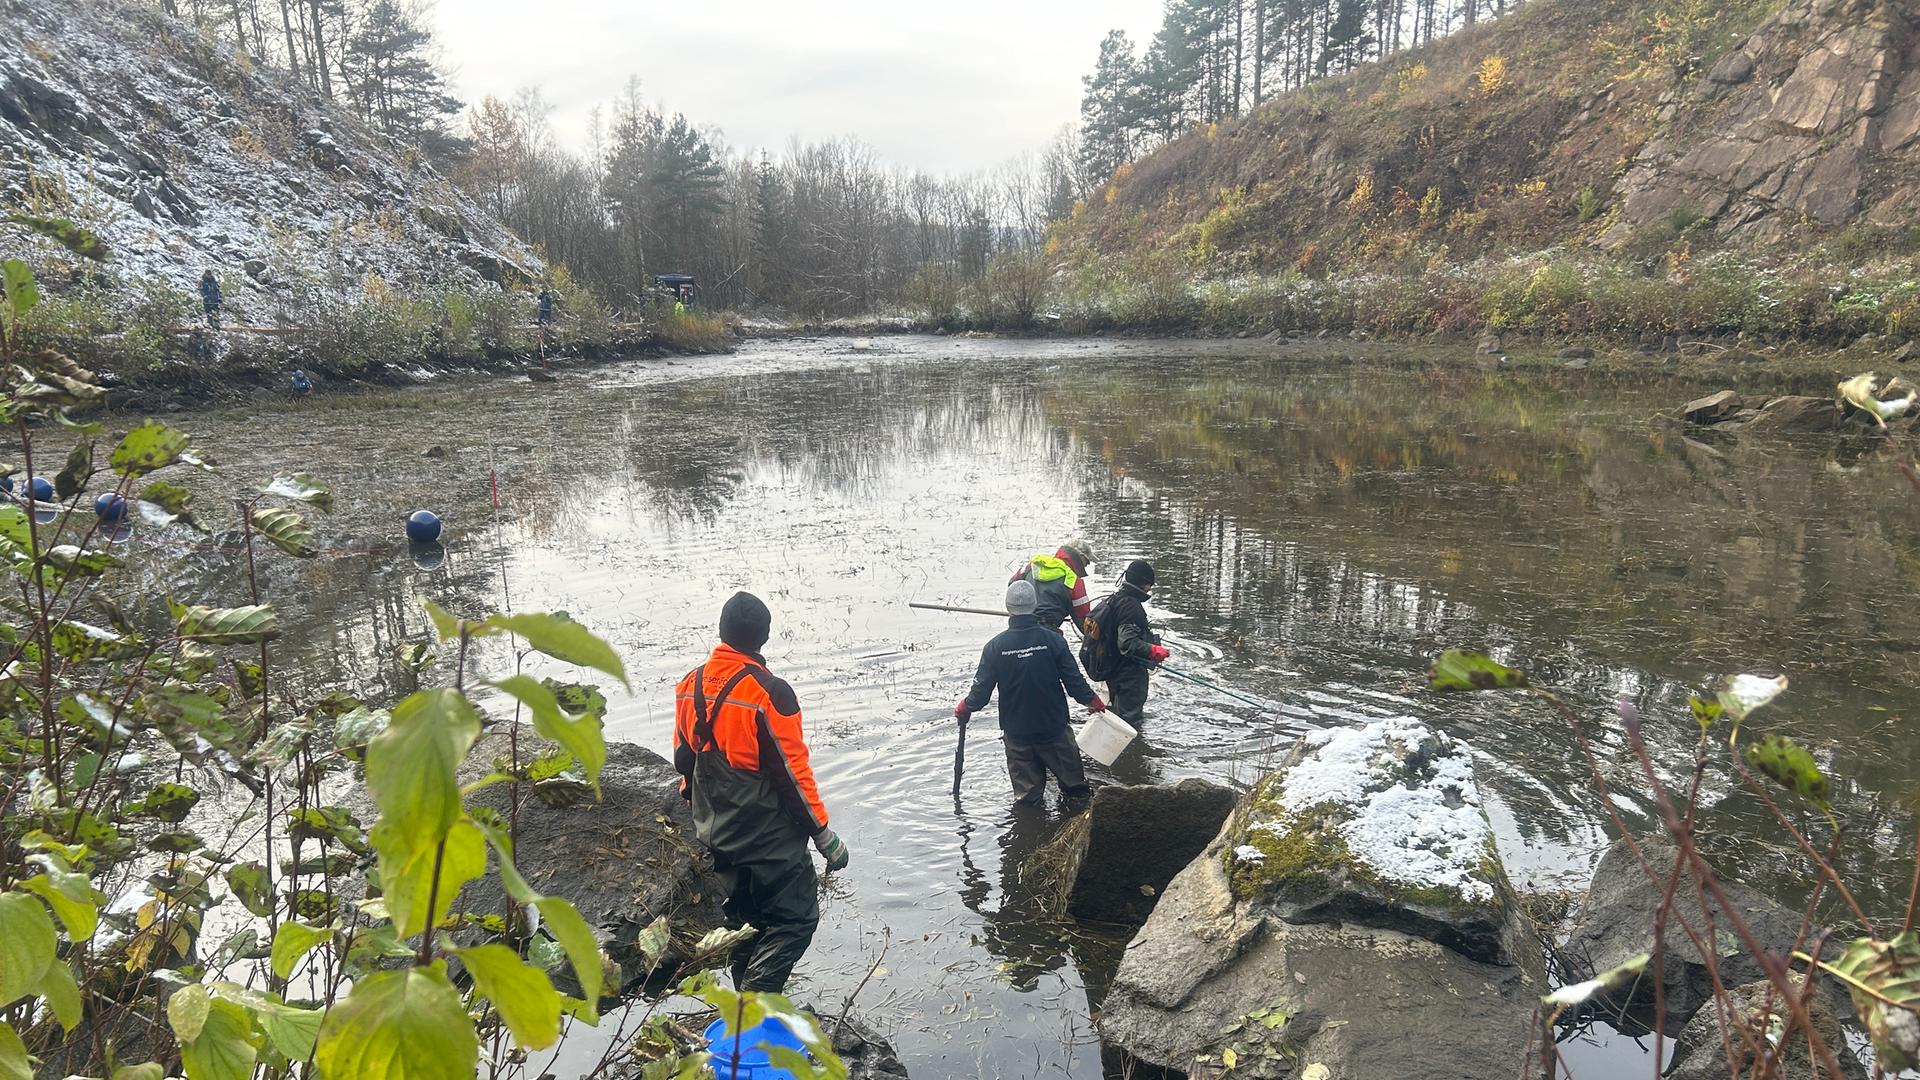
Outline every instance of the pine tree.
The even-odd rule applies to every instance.
[[[1086,89],[1081,102],[1081,169],[1090,180],[1103,181],[1133,156],[1137,131],[1141,128],[1141,73],[1132,42],[1124,31],[1114,29],[1103,40],[1093,73],[1082,79]]]
[[[355,73],[354,86],[362,113],[386,134],[418,143],[440,157],[465,148],[463,142],[446,130],[446,117],[457,114],[462,104],[447,92],[446,81],[433,59],[431,34],[391,0],[376,0],[349,45],[348,63]]]

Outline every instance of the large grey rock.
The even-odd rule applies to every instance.
[[[1539,948],[1519,917],[1480,801],[1469,748],[1411,719],[1390,717],[1359,728],[1318,732],[1300,741],[1276,770],[1256,784],[1226,834],[1226,868],[1238,897],[1291,923],[1343,922],[1396,930],[1432,940],[1480,961],[1512,965]]]
[[[525,791],[518,811],[515,862],[532,889],[568,898],[599,934],[604,949],[618,962],[629,985],[647,973],[632,947],[635,935],[661,915],[670,919],[671,943],[663,968],[670,971],[687,954],[701,935],[722,924],[723,884],[694,838],[690,812],[678,793],[678,776],[670,764],[654,752],[632,744],[612,743],[600,779],[601,797],[596,803],[582,785],[559,783],[533,794]],[[507,899],[494,873],[466,887],[459,902],[466,911],[504,911]],[[496,729],[485,735],[468,756],[469,782],[508,754],[507,733]],[[496,784],[475,795],[471,802],[508,815],[508,785]],[[521,759],[530,761],[545,745],[522,728]]]
[[[1749,432],[1776,434],[1828,432],[1838,429],[1843,418],[1833,399],[1802,396],[1786,396],[1770,400],[1744,429]]]
[[[1052,906],[1085,920],[1138,924],[1144,922],[1167,885],[1215,838],[1239,799],[1233,790],[1192,777],[1171,785],[1106,786],[1099,789],[1082,819],[1064,825],[1054,840],[1038,851],[1028,866],[1053,877]]]
[[[1688,402],[1682,409],[1682,418],[1693,424],[1708,425],[1730,419],[1747,406],[1746,400],[1734,390],[1725,390]]]
[[[1640,841],[1650,875],[1625,841],[1617,841],[1602,857],[1563,953],[1583,975],[1610,970],[1652,950],[1655,916],[1678,854],[1672,846],[1656,841]],[[1678,923],[1669,917],[1665,937],[1663,1030],[1677,1033],[1712,996],[1712,976],[1701,952]],[[1721,886],[1731,904],[1760,942],[1775,951],[1787,951],[1800,937],[1801,913],[1739,884],[1723,881]],[[1764,978],[1764,971],[1728,929],[1724,910],[1713,904],[1716,930],[1708,941],[1724,986]],[[1651,1030],[1655,1017],[1652,967],[1640,982],[1607,996],[1603,1013],[1620,1019],[1627,1029]],[[1696,930],[1704,926],[1700,901],[1687,902],[1697,886],[1690,873],[1678,884],[1676,908]]]
[[[1278,1078],[1320,1063],[1334,1076],[1397,1080],[1518,1075],[1542,978],[1539,950],[1515,951],[1516,933],[1463,934],[1454,923],[1407,916],[1427,899],[1407,905],[1392,899],[1413,864],[1426,887],[1476,894],[1465,882],[1479,882],[1502,901],[1508,928],[1519,930],[1496,854],[1476,829],[1431,821],[1425,811],[1438,806],[1485,825],[1469,772],[1459,773],[1466,749],[1408,720],[1393,720],[1309,739],[1245,798],[1218,838],[1172,881],[1124,955],[1097,1022],[1108,1046],[1143,1062],[1196,1075],[1234,1055],[1233,1075]],[[1358,822],[1383,824],[1381,805],[1413,805],[1406,831],[1367,839],[1343,831]],[[1314,825],[1300,832],[1267,827],[1302,817],[1291,797],[1307,797]],[[1475,944],[1512,954],[1513,963],[1489,963],[1453,946]],[[1333,808],[1336,774],[1344,774],[1354,814],[1344,817]],[[1447,855],[1443,865],[1409,855],[1415,850]],[[1475,894],[1468,907],[1494,902]],[[1346,848],[1332,858],[1336,839]]]
[[[1729,1026],[1718,1008],[1702,1008],[1676,1037],[1672,1068],[1665,1080],[1718,1080],[1751,1074],[1757,1058],[1750,1048],[1769,1045],[1769,1025],[1787,1023],[1791,1010],[1769,981],[1763,979],[1735,987],[1729,992],[1737,1030]],[[1832,998],[1818,993],[1810,1001],[1810,1016],[1815,1031],[1841,1068],[1844,1080],[1867,1080],[1868,1072],[1853,1052]],[[1787,1044],[1786,1054],[1773,1063],[1779,1080],[1841,1080],[1824,1068],[1816,1070],[1817,1056],[1804,1032],[1796,1030]],[[1725,1052],[1729,1043],[1738,1057],[1737,1067],[1730,1069]],[[1804,977],[1797,973],[1789,977],[1797,994],[1804,986]]]

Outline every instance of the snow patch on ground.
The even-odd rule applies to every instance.
[[[1307,737],[1307,754],[1285,774],[1276,797],[1283,808],[1294,812],[1332,802],[1351,811],[1338,830],[1352,855],[1385,879],[1413,886],[1446,888],[1473,902],[1491,900],[1494,890],[1480,870],[1491,838],[1474,778],[1470,748],[1407,716],[1380,719],[1358,728],[1317,732]],[[1410,763],[1416,764],[1422,776],[1408,776]]]

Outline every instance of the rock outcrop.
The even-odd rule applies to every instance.
[[[1049,906],[1084,920],[1138,924],[1145,921],[1167,884],[1213,841],[1239,799],[1231,789],[1190,777],[1171,785],[1103,786],[1081,818],[1065,825],[1055,839],[1037,851],[1028,865],[1053,883]]]
[[[1793,0],[1673,101],[1670,122],[1643,146],[1620,183],[1623,211],[1610,237],[1623,242],[1639,229],[1673,220],[1675,214],[1708,219],[1721,234],[1757,243],[1777,239],[1804,219],[1831,229],[1861,218],[1884,225],[1909,224],[1920,212],[1920,54],[1920,14],[1901,0]]]
[[[1661,842],[1639,842],[1648,865],[1644,868],[1627,843],[1619,840],[1601,858],[1573,931],[1561,952],[1576,966],[1588,969],[1583,975],[1607,971],[1651,950],[1655,915],[1678,854],[1674,848]],[[1665,937],[1663,1015],[1666,1032],[1679,1032],[1712,997],[1712,976],[1701,952],[1678,926],[1670,922]],[[1785,952],[1800,938],[1801,913],[1734,882],[1721,882],[1726,895],[1755,936],[1770,949]],[[1653,1029],[1655,995],[1650,967],[1646,978],[1609,996],[1599,1011],[1633,1034]],[[1710,942],[1722,983],[1730,986],[1763,978],[1765,972],[1725,927],[1725,917],[1716,905],[1716,922],[1721,926]],[[1690,873],[1679,886],[1682,896],[1693,894],[1695,884]],[[1697,902],[1682,909],[1696,923],[1700,909]]]
[[[703,934],[722,924],[723,885],[694,841],[690,810],[678,794],[678,775],[670,764],[652,751],[632,744],[612,743],[600,777],[601,797],[596,802],[582,783],[550,782],[523,796],[517,819],[516,867],[534,890],[567,897],[598,932],[604,949],[620,964],[627,989],[646,976],[645,965],[633,950],[634,936],[660,916],[668,917],[672,934],[662,973],[670,973]],[[466,887],[459,902],[469,911],[504,911],[507,901],[496,874],[490,874]],[[485,736],[469,755],[464,783],[478,778],[493,760],[507,758],[507,736],[498,730]],[[507,785],[495,785],[475,795],[473,803],[507,814]],[[544,744],[525,730],[520,744],[523,758],[537,755]]]
[[[1731,1075],[1749,1075],[1758,1059],[1751,1048],[1768,1045],[1778,1036],[1769,1036],[1770,1027],[1785,1023],[1790,1009],[1766,979],[1734,987],[1730,992],[1733,1014],[1741,1030],[1731,1030],[1717,1008],[1701,1009],[1677,1036],[1672,1064],[1665,1080],[1723,1080]],[[1837,1080],[1867,1080],[1868,1072],[1853,1052],[1846,1033],[1829,996],[1816,994],[1810,1002],[1810,1014],[1815,1031],[1841,1068],[1843,1077],[1834,1079],[1829,1071],[1816,1067],[1817,1056],[1803,1033],[1796,1031],[1782,1057],[1773,1064],[1781,1080],[1815,1080],[1816,1076]],[[1735,1068],[1730,1069],[1725,1052],[1730,1045],[1739,1058]],[[1790,977],[1795,988],[1804,987],[1804,977],[1798,974]]]
[[[1243,800],[1217,839],[1172,882],[1123,959],[1099,1022],[1106,1041],[1136,1058],[1182,1072],[1232,1057],[1238,1075],[1279,1078],[1320,1063],[1334,1075],[1392,1079],[1517,1075],[1542,978],[1539,946],[1519,914],[1482,811],[1468,748],[1409,719],[1388,719],[1359,729],[1310,735]]]
[[[392,288],[466,287],[525,278],[542,266],[538,257],[409,147],[378,133],[273,68],[258,66],[184,22],[142,5],[90,1],[0,0],[0,205],[29,205],[75,221],[99,234],[117,253],[105,272],[132,296],[161,283],[190,298],[204,269],[221,277],[229,322],[293,320],[318,299],[358,297],[375,281]],[[19,230],[0,228],[0,254],[46,258]]]

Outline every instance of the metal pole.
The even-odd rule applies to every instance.
[[[919,609],[1003,617],[1009,617],[1009,613],[1001,610],[966,607],[917,602],[909,602],[909,607]]]

